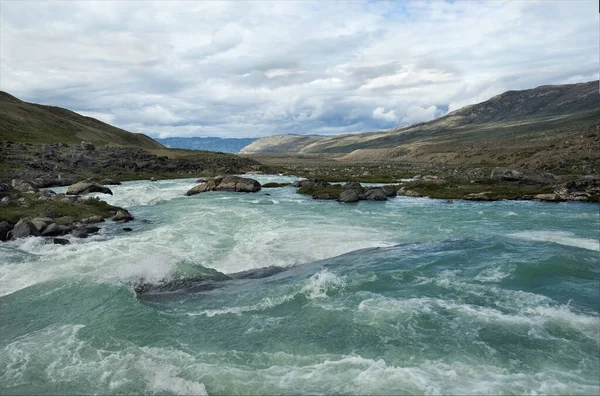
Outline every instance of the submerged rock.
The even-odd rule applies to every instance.
[[[70,241],[66,239],[60,238],[54,238],[53,240],[53,244],[66,245],[70,244]]]

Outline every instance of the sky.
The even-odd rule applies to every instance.
[[[320,1],[228,1],[148,1],[0,1],[0,89],[26,101],[64,107],[128,130],[160,138],[202,136],[235,137],[261,137],[276,134],[313,134],[330,135],[381,130],[432,119],[469,104],[480,102],[508,90],[527,89],[541,85],[583,82],[598,79],[599,61],[599,18],[597,1],[393,1]]]

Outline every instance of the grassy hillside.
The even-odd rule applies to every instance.
[[[8,141],[24,143],[61,143],[76,144],[82,141],[89,141],[101,146],[106,145],[113,145],[134,146],[148,149],[165,147],[144,134],[132,133],[105,123],[90,117],[83,116],[67,109],[24,102],[5,92],[0,91],[0,141]]]

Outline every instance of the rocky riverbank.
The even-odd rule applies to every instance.
[[[189,177],[193,175],[213,176],[219,174],[227,174],[244,173],[250,171],[262,171],[267,172],[271,169],[251,159],[243,158],[230,154],[183,150],[158,149],[151,152],[140,148],[120,146],[107,146],[97,147],[87,141],[77,145],[70,145],[63,143],[39,144],[0,142],[0,182],[9,182],[13,179],[23,179],[29,181],[38,188],[69,185],[91,177],[102,179],[117,178],[122,181],[127,180],[134,180]]]
[[[356,202],[360,200],[385,200],[389,197],[399,195],[403,196],[424,197],[443,199],[458,199],[482,201],[511,200],[535,200],[555,202],[569,201],[600,202],[600,176],[589,176],[567,181],[560,181],[548,174],[542,175],[528,175],[515,170],[498,168],[493,171],[489,178],[484,178],[468,182],[451,178],[446,179],[431,175],[422,176],[418,175],[409,181],[377,187],[366,188],[357,182],[349,182],[345,184],[333,184],[322,179],[303,180],[293,184],[299,194],[311,195],[315,199],[326,199],[349,203]]]
[[[99,223],[103,223],[107,219],[118,222],[127,222],[133,220],[133,216],[126,210],[109,204],[97,198],[88,198],[84,195],[90,192],[100,192],[113,194],[108,188],[89,180],[77,183],[69,187],[67,194],[58,194],[48,189],[41,190],[32,183],[21,179],[13,179],[10,184],[6,183],[0,183],[0,241],[22,238],[32,236],[50,237],[54,239],[54,243],[67,244],[68,240],[59,237],[69,234],[78,238],[86,238],[100,230]],[[106,180],[112,183],[116,181]]]

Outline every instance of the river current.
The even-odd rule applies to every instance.
[[[599,205],[583,203],[549,203],[526,201],[470,202],[397,197],[384,202],[341,204],[298,195],[292,187],[265,189],[253,194],[214,192],[185,197],[194,179],[138,181],[110,187],[115,195],[101,198],[128,209],[135,217],[128,234],[120,223],[106,222],[99,234],[87,239],[70,238],[71,245],[54,245],[41,238],[29,238],[0,244],[0,394],[584,394],[599,394]],[[202,291],[167,294],[150,300],[135,296],[133,285],[141,281],[152,283],[201,275],[214,278],[219,287]],[[287,268],[271,276],[229,281],[228,274],[273,266]],[[260,182],[297,180],[290,176],[256,175]]]

